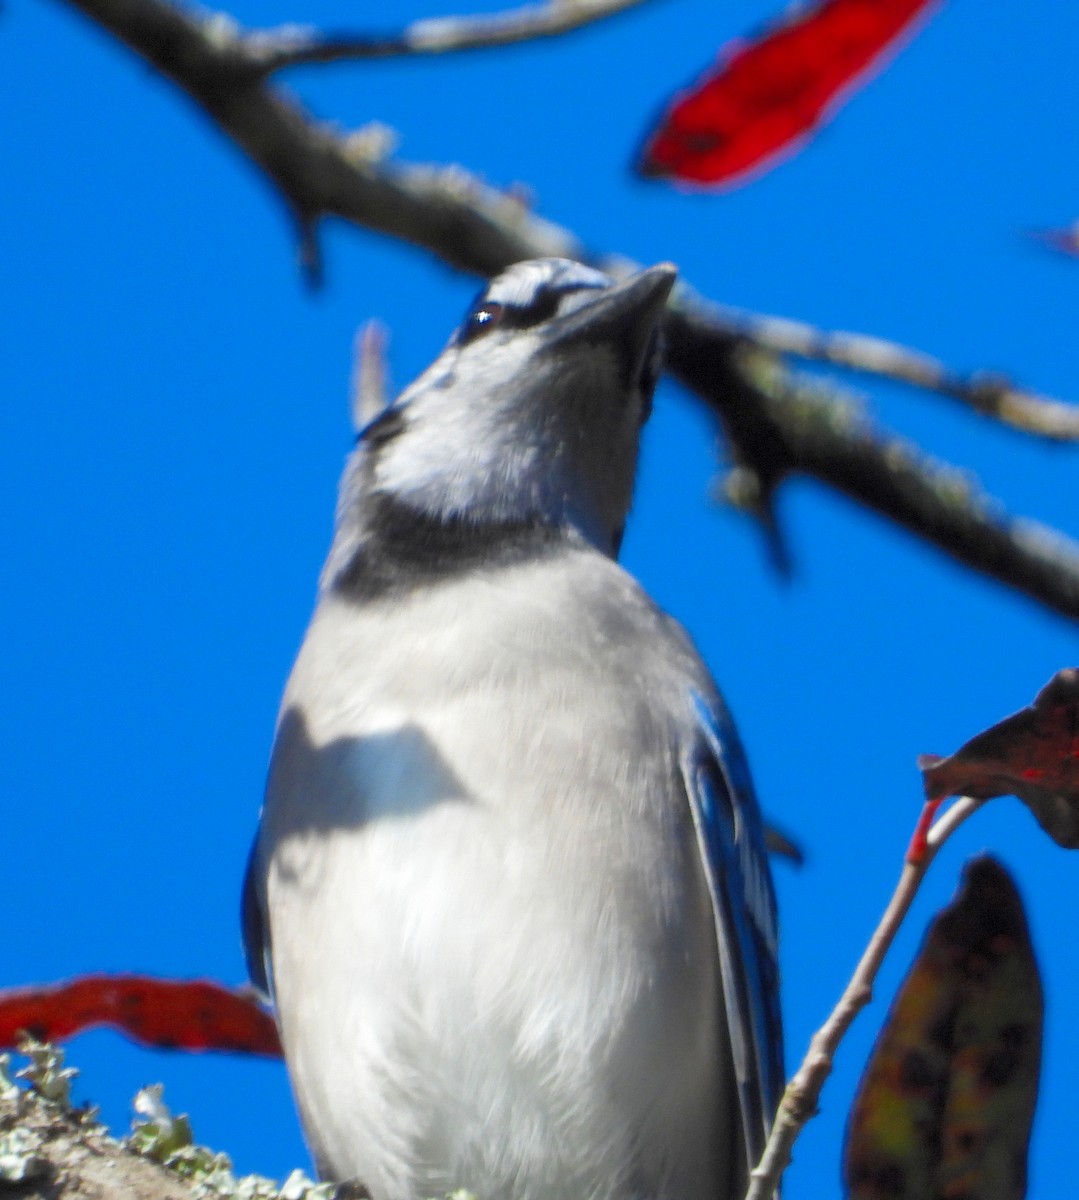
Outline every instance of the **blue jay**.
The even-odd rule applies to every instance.
[[[661,264],[619,282],[570,260],[522,261],[490,283],[435,363],[364,429],[343,475],[334,536],[313,617],[283,697],[261,823],[245,884],[244,927],[252,978],[273,996],[294,1095],[321,1176],[363,1183],[375,1200],[422,1200],[463,1186],[484,1200],[736,1200],[766,1137],[782,1080],[774,899],[759,813],[738,737],[708,671],[685,633],[615,561],[633,487],[640,435],[659,371],[659,327],[676,270]]]

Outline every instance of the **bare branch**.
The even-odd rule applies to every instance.
[[[219,17],[198,19],[161,0],[71,0],[73,5],[114,34],[194,98],[219,128],[265,172],[302,224],[329,214],[430,249],[455,268],[487,276],[522,258],[538,255],[583,256],[582,248],[568,232],[529,213],[519,197],[494,191],[458,167],[408,166],[385,162],[366,133],[354,140],[316,121],[292,100],[260,82],[232,25]]]
[[[938,850],[964,820],[979,808],[983,801],[962,797],[957,800],[930,829],[923,851],[917,858],[908,854],[897,886],[875,931],[842,996],[826,1022],[813,1037],[803,1062],[785,1090],[771,1133],[760,1162],[751,1174],[745,1200],[771,1200],[790,1158],[795,1140],[816,1111],[821,1091],[833,1065],[835,1052],[856,1016],[872,999],[874,985],[881,966]]]
[[[4,1136],[6,1156],[12,1158],[11,1150],[22,1148],[23,1170],[13,1181],[9,1166],[3,1181],[8,1194],[21,1200],[154,1200],[195,1200],[200,1194],[198,1186],[156,1163],[137,1155],[107,1134],[87,1110],[74,1110],[45,1100],[35,1092],[6,1086],[0,1094],[0,1131]]]
[[[1019,389],[1006,376],[984,371],[967,376],[956,373],[937,359],[897,343],[864,334],[821,330],[808,324],[787,319],[717,308],[714,319],[731,333],[742,334],[763,348],[903,383],[945,395],[982,414],[994,418],[1020,431],[1054,440],[1079,441],[1079,407]]]
[[[544,4],[528,5],[499,13],[422,19],[411,24],[399,33],[381,36],[329,35],[311,27],[289,26],[263,31],[252,31],[244,37],[245,52],[252,65],[266,75],[290,66],[351,60],[433,54],[496,47],[514,43],[559,35],[634,7],[644,0],[552,0]]]
[[[859,410],[815,388],[798,385],[772,355],[745,338],[735,338],[711,321],[709,308],[691,301],[678,307],[668,316],[668,367],[676,377],[713,408],[720,417],[742,471],[756,478],[762,508],[783,479],[794,473],[812,476],[909,530],[962,563],[1029,596],[1067,617],[1079,620],[1079,545],[1055,531],[1031,521],[1009,517],[1001,505],[980,493],[973,474],[930,460],[910,443],[874,427]]]
[[[635,267],[628,259],[588,253],[572,232],[532,214],[519,196],[494,190],[460,168],[406,165],[388,161],[381,154],[387,140],[362,133],[349,137],[313,120],[297,103],[267,86],[252,63],[243,38],[225,18],[198,19],[161,0],[68,0],[176,82],[267,175],[305,229],[328,214],[421,246],[455,268],[487,277],[524,258],[553,255],[585,260],[619,275]],[[802,350],[744,330],[685,286],[678,288],[668,319],[668,368],[719,415],[747,477],[759,481],[758,515],[769,523],[771,496],[780,480],[793,473],[809,474],[932,542],[957,560],[1020,591],[1068,617],[1079,619],[1079,549],[1058,534],[1008,517],[976,493],[969,478],[954,469],[929,464],[910,446],[879,434],[832,398],[796,385],[775,351],[804,354],[813,338],[802,338]],[[897,374],[864,353],[843,359],[833,347],[836,364],[894,378]]]

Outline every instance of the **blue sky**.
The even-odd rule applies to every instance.
[[[257,812],[278,697],[309,612],[349,432],[347,401],[353,331],[371,315],[390,326],[393,377],[403,385],[435,355],[475,288],[418,251],[336,225],[325,231],[328,285],[313,296],[297,282],[291,233],[278,200],[179,94],[59,2],[12,0],[0,18],[3,267],[0,374],[7,399],[0,509],[5,514],[0,589],[0,792],[9,811],[3,985],[105,970],[242,979],[236,896]],[[541,210],[599,248],[678,263],[697,287],[722,302],[899,339],[963,367],[1007,369],[1037,390],[1079,400],[1074,328],[1079,266],[1028,241],[1022,231],[1079,217],[1074,140],[1076,9],[951,3],[801,156],[731,195],[687,195],[630,178],[625,167],[655,107],[707,64],[719,44],[771,15],[762,0],[659,0],[635,13],[561,41],[457,58],[306,69],[287,81],[318,114],[349,128],[377,118],[398,129],[407,160],[458,161],[498,184],[527,183]],[[1077,628],[959,567],[809,481],[787,485],[778,505],[798,566],[789,585],[772,575],[756,529],[708,498],[716,467],[709,422],[681,392],[664,386],[650,427],[623,561],[693,633],[739,718],[766,811],[806,847],[805,869],[778,866],[789,1062],[829,1011],[889,893],[921,797],[915,755],[949,750],[1029,699],[1056,669],[1077,663]],[[972,820],[941,859],[883,976],[877,1003],[858,1020],[789,1177],[788,1200],[835,1191],[842,1126],[860,1067],[928,918],[952,894],[963,858],[989,847],[1014,870],[1028,904],[1048,993],[1045,1069],[1032,1158],[1032,1192],[1048,1200],[1073,1192],[1053,1153],[1074,1128],[1071,1077],[1079,1060],[1079,964],[1073,946],[1079,861],[1048,844],[1018,803],[1006,799]],[[306,1161],[280,1064],[145,1053],[102,1031],[73,1043],[82,1092],[122,1126],[136,1087],[159,1080],[205,1142],[231,1153],[240,1169],[279,1175]],[[966,415],[944,400],[851,380],[881,418],[941,457],[970,467],[1009,508],[1074,531],[1077,450],[1040,445]],[[411,8],[245,2],[231,11],[251,25],[296,20],[373,30],[440,9],[430,0]]]

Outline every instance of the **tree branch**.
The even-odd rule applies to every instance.
[[[251,31],[243,37],[246,57],[264,76],[290,66],[352,60],[433,54],[495,47],[559,35],[637,6],[644,0],[552,0],[544,4],[528,5],[499,13],[431,18],[415,21],[399,33],[381,36],[329,35],[310,27],[292,25],[265,31]]]
[[[119,1141],[97,1122],[93,1107],[73,1108],[69,1086],[78,1072],[64,1065],[64,1054],[57,1047],[27,1039],[19,1050],[31,1061],[16,1077],[28,1083],[21,1087],[9,1073],[10,1056],[0,1054],[0,1188],[16,1200],[244,1200],[371,1200],[365,1189],[356,1184],[316,1184],[300,1170],[293,1171],[281,1186],[267,1177],[252,1175],[236,1178],[227,1156],[195,1143],[188,1117],[172,1114],[163,1099],[161,1084],[145,1088],[134,1097],[133,1106],[139,1115],[129,1136]]]
[[[668,319],[668,367],[676,378],[712,407],[721,420],[739,466],[754,482],[757,494],[745,505],[755,512],[768,511],[775,488],[790,474],[811,476],[895,522],[967,566],[1025,594],[1065,616],[1079,620],[1079,545],[1054,530],[1031,521],[1009,517],[1001,505],[981,493],[971,473],[931,460],[910,443],[874,427],[859,410],[809,386],[798,386],[772,355],[745,338],[734,337],[711,323],[706,310],[676,307]]]
[[[49,1102],[32,1091],[7,1085],[0,1094],[0,1144],[5,1170],[1,1178],[6,1192],[19,1200],[148,1200],[199,1200],[200,1189],[158,1164],[132,1153],[93,1120],[92,1114]]]
[[[873,935],[844,992],[825,1024],[814,1034],[804,1060],[786,1088],[761,1161],[751,1173],[745,1200],[771,1200],[790,1158],[795,1140],[816,1111],[821,1091],[832,1068],[835,1052],[856,1016],[871,1001],[877,974],[937,852],[957,827],[984,803],[964,796],[956,801],[929,831],[920,855],[908,854],[898,884]]]
[[[729,333],[740,333],[758,345],[780,354],[789,354],[881,378],[889,379],[948,396],[977,412],[993,418],[1020,431],[1058,441],[1079,441],[1079,407],[1017,388],[1005,375],[981,371],[964,377],[933,357],[891,341],[859,333],[824,331],[800,321],[717,308],[715,318]]]
[[[790,473],[809,474],[925,538],[961,562],[1024,593],[1066,616],[1079,619],[1079,549],[1054,532],[1009,518],[975,492],[968,478],[952,468],[930,465],[910,446],[874,432],[840,403],[797,385],[776,353],[795,354],[953,394],[992,410],[984,377],[965,382],[930,359],[869,339],[819,334],[808,327],[743,317],[734,322],[684,285],[677,289],[668,320],[668,369],[719,414],[746,475],[758,484],[757,514],[768,520],[773,489]],[[618,256],[589,254],[571,232],[530,212],[519,197],[494,190],[460,168],[407,165],[385,161],[384,139],[337,133],[265,83],[258,53],[230,19],[190,15],[161,0],[68,0],[180,86],[265,173],[285,199],[304,232],[308,273],[318,273],[311,231],[319,218],[328,214],[423,247],[456,269],[488,277],[520,259],[541,256],[573,257],[622,275],[635,265]],[[1074,420],[1065,406],[997,385],[997,410],[1047,409],[1062,426]]]

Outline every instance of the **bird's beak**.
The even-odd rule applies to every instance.
[[[551,322],[549,332],[549,346],[560,347],[572,342],[613,342],[633,356],[643,353],[649,342],[677,276],[677,269],[671,263],[662,263],[641,271],[614,286],[596,293],[596,298],[582,307]]]

